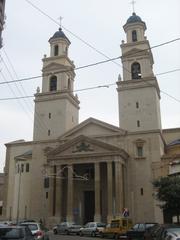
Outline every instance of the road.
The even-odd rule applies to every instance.
[[[84,236],[82,237],[74,235],[54,235],[51,231],[49,234],[50,240],[99,240],[102,238],[96,237],[92,237]]]

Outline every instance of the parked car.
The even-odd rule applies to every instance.
[[[84,227],[80,228],[79,235],[81,236],[85,235],[89,235],[94,237],[96,236],[100,236],[106,225],[105,223],[95,222],[88,222]]]
[[[138,223],[134,225],[131,229],[126,232],[126,235],[128,240],[135,239],[144,239],[144,234],[146,230],[147,229],[157,224],[158,223]]]
[[[73,222],[63,222],[61,223],[56,225],[53,229],[53,233],[56,234],[68,234],[66,235],[73,234],[77,234],[78,236],[79,232],[79,231],[82,226],[77,224]]]
[[[180,238],[180,225],[174,224],[163,224],[162,226],[161,224],[157,231],[152,234],[152,240],[179,240]]]
[[[128,229],[129,230],[132,226],[132,220],[130,218],[126,217],[123,217],[119,218],[111,220],[111,223],[106,226],[107,227],[103,229],[100,235],[101,235],[102,239],[104,237],[112,237],[116,239],[117,239],[121,236],[125,236]]]
[[[14,239],[19,240],[34,240],[34,238],[29,228],[24,226],[9,226],[5,225],[7,226],[1,226],[0,229],[0,239],[3,240],[10,240]]]
[[[41,223],[33,222],[24,222],[19,225],[21,226],[27,226],[30,230],[32,234],[35,238],[35,239],[42,240],[49,240],[49,236],[47,232],[49,230],[45,228]]]
[[[153,236],[154,237],[156,233],[159,229],[161,226],[160,224],[156,224],[151,227],[147,228],[146,229],[144,235],[144,240],[153,240]]]

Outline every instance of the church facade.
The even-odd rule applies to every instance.
[[[50,57],[44,56],[42,72],[42,92],[38,88],[35,97],[34,128],[33,141],[27,142],[20,140],[6,144],[5,186],[3,214],[8,219],[16,221],[23,219],[41,219],[48,225],[62,221],[74,221],[82,224],[91,221],[109,222],[112,218],[121,216],[124,208],[128,208],[130,217],[136,222],[163,222],[163,214],[153,194],[154,193],[152,182],[157,177],[168,174],[167,168],[163,174],[159,169],[164,163],[165,159],[170,162],[166,157],[167,144],[172,142],[180,137],[180,129],[162,130],[161,124],[160,101],[160,91],[156,77],[153,72],[153,57],[149,42],[145,36],[146,24],[134,12],[123,27],[126,34],[126,41],[121,42],[123,73],[123,77],[118,77],[117,86],[119,109],[119,127],[91,118],[79,123],[79,98],[73,93],[75,80],[74,63],[68,56],[69,40],[60,28],[49,40],[50,46]]]

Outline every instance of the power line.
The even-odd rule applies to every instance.
[[[44,121],[43,122],[41,118],[40,120],[39,114],[35,109],[34,113],[30,107],[34,105],[32,103],[31,106],[30,106],[28,101],[25,101],[27,93],[26,92],[21,83],[20,81],[20,85],[25,95],[26,96],[16,97],[15,97],[17,100],[21,98],[22,100],[23,98],[25,105],[26,103],[27,108],[23,108],[25,107],[22,105],[23,109],[27,115],[30,116],[31,120],[33,120],[32,115],[36,114],[35,115],[37,116],[37,120],[39,124],[40,127],[41,125],[41,131],[44,132],[42,129],[42,127],[46,129],[47,129],[47,127]],[[15,76],[18,77],[18,76],[12,63],[9,57],[4,49],[3,50],[5,55],[7,59],[9,64],[13,71]],[[12,76],[11,72],[2,57],[1,58],[1,59],[3,62],[11,78],[12,78]],[[17,83],[15,83],[15,85],[17,89],[21,96],[21,92],[19,88]],[[30,115],[29,115],[29,111],[32,114]],[[20,102],[19,104],[21,104]]]
[[[78,70],[94,66],[109,62],[116,59],[120,59],[122,57],[120,56],[107,60],[101,61],[86,65],[75,68],[73,70]],[[41,75],[37,75],[39,76],[35,76],[19,79],[9,81],[1,82],[0,81],[0,85],[11,83],[18,82],[26,81],[34,79],[40,78],[43,76]],[[157,75],[155,76],[162,75],[175,72],[178,71],[180,71],[180,68],[176,69],[160,73],[154,75]],[[63,70],[58,73],[64,73],[72,71],[72,70]],[[132,72],[126,69],[129,73],[130,73]],[[164,42],[163,45],[165,44]],[[141,49],[140,51],[142,51]]]
[[[62,28],[68,32],[73,36],[79,40],[92,49],[101,55],[107,58],[108,59],[110,59],[110,57],[105,54],[104,53],[100,51],[92,45],[86,41],[82,39],[82,38],[75,34],[71,31],[62,25],[61,24],[61,28]],[[24,0],[28,3],[42,14],[49,18],[49,19],[55,23],[59,26],[60,26],[59,22],[54,19],[46,13],[41,9],[34,4],[30,1],[28,0]],[[121,65],[117,63],[112,60],[113,63],[119,66]]]
[[[91,87],[80,89],[74,90],[73,92],[77,92],[92,90],[97,89],[104,88],[108,88],[114,85],[116,85],[116,83],[112,83],[110,84],[102,85]],[[0,101],[5,101],[9,100],[22,99],[27,97],[28,98],[32,98],[35,96],[28,96],[24,97],[20,97],[6,98],[0,98]],[[178,99],[171,95],[161,90],[159,91],[164,94],[165,95],[166,95],[179,103],[180,103],[180,99]],[[69,93],[73,93],[71,92],[73,91],[68,91]]]

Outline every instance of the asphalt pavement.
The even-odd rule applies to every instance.
[[[102,239],[98,237],[93,237],[83,236],[83,237],[76,235],[62,235],[64,234],[58,235],[60,234],[56,235],[54,235],[51,231],[49,234],[50,240],[98,240]]]

